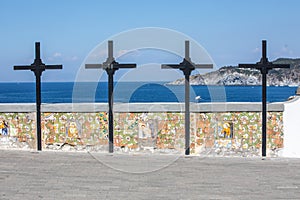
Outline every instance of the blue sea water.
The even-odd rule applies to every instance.
[[[42,85],[42,103],[60,103],[83,102],[107,102],[108,90],[108,86],[106,82],[92,83],[54,82],[56,83],[43,82]],[[114,102],[184,102],[184,85],[176,86],[167,85],[164,83],[152,83],[130,82],[115,83],[114,88]],[[190,86],[191,102],[261,102],[261,86]],[[0,103],[31,103],[35,102],[35,83],[0,83]],[[269,86],[267,89],[267,102],[281,102],[285,101],[291,96],[295,95],[297,87],[281,87]]]

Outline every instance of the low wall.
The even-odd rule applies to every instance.
[[[300,157],[300,105],[300,96],[298,96],[292,100],[285,103],[285,112],[283,113],[284,127],[284,145],[283,156],[286,157]]]
[[[261,103],[191,103],[191,132],[191,153],[198,155],[226,155],[249,156],[260,156],[261,152]],[[116,152],[179,153],[184,154],[184,103],[140,103],[120,104],[116,103],[114,107],[114,143]],[[42,129],[43,149],[85,151],[108,151],[108,129],[107,104],[97,103],[83,103],[81,104],[43,104],[41,108],[42,112]],[[36,135],[35,104],[0,104],[0,148],[9,148],[36,149]],[[284,103],[268,104],[267,156],[276,156],[281,155],[283,144],[286,146],[283,133],[290,130],[283,127],[285,116]]]

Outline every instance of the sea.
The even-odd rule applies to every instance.
[[[115,102],[125,103],[134,102],[184,102],[185,96],[185,85],[169,85],[163,82],[157,82],[153,83],[145,82],[115,82],[113,96]],[[94,83],[88,82],[42,82],[41,89],[42,103],[49,103],[100,102],[108,102],[108,82],[102,82]],[[262,94],[262,86],[200,86],[190,86],[190,101],[199,103],[210,102],[261,102]],[[36,87],[35,83],[22,82],[20,83],[0,83],[0,103],[35,103],[36,95],[35,91]],[[295,95],[297,87],[281,86],[267,86],[267,102],[283,102],[288,100],[288,98]]]

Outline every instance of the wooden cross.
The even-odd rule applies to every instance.
[[[85,67],[87,69],[96,69],[100,68],[104,69],[107,73],[108,77],[108,94],[109,114],[109,153],[113,153],[114,145],[114,141],[113,139],[114,135],[114,131],[113,122],[114,124],[113,117],[113,76],[115,72],[116,71],[121,68],[136,68],[136,64],[120,64],[116,62],[113,56],[113,41],[109,40],[111,41],[108,41],[108,57],[106,61],[102,64],[86,64]]]
[[[190,75],[192,71],[196,68],[209,69],[213,68],[213,64],[194,64],[191,60],[189,52],[189,41],[185,41],[185,57],[181,63],[177,64],[165,64],[161,65],[162,70],[163,69],[171,69],[169,68],[175,69],[179,69],[184,72],[183,73],[185,77],[185,155],[189,155],[190,153]]]
[[[262,40],[262,57],[260,61],[255,64],[239,64],[238,68],[255,68],[261,71],[262,77],[262,157],[266,157],[266,143],[267,115],[267,103],[266,105],[267,99],[266,93],[267,91],[267,77],[268,71],[274,68],[288,68],[291,66],[288,64],[272,64],[274,63],[268,61],[268,59],[266,55],[266,40]]]
[[[42,61],[40,57],[40,43],[36,41],[35,46],[35,58],[34,62],[30,65],[28,65],[14,66],[14,70],[30,70],[34,72],[36,79],[36,98],[37,126],[37,150],[40,151],[42,150],[42,144],[41,139],[42,141],[41,132],[41,114],[40,110],[41,104],[41,80],[42,72],[46,70],[47,69],[62,69],[62,65],[45,65]]]

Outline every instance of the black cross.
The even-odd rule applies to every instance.
[[[268,61],[268,59],[266,55],[266,40],[262,40],[262,57],[260,61],[255,64],[239,64],[239,68],[255,68],[261,71],[262,77],[262,157],[266,157],[266,142],[267,114],[267,106],[266,102],[267,102],[266,96],[267,88],[267,77],[268,71],[274,68],[288,68],[291,66],[288,64],[272,64],[274,63]]]
[[[190,153],[190,77],[191,71],[195,70],[195,68],[209,69],[213,68],[213,64],[194,64],[191,60],[189,53],[189,41],[185,41],[185,57],[181,63],[177,64],[165,64],[161,65],[162,70],[163,69],[170,69],[170,68],[182,70],[185,76],[185,155],[189,155]]]
[[[36,98],[37,126],[37,147],[38,151],[42,151],[42,144],[41,139],[42,141],[41,132],[41,114],[40,110],[41,104],[41,80],[42,72],[46,70],[47,69],[62,69],[62,65],[45,65],[42,61],[40,57],[40,43],[36,41],[35,46],[35,58],[34,62],[30,65],[16,66],[14,66],[14,70],[29,70],[33,71],[36,77]]]
[[[116,71],[121,68],[136,68],[136,64],[120,64],[116,62],[113,56],[113,41],[109,40],[111,41],[108,41],[108,57],[106,61],[102,64],[86,64],[85,67],[87,69],[96,69],[101,68],[103,69],[107,72],[108,76],[108,94],[109,114],[109,153],[113,153],[114,145],[113,136],[114,138],[114,131],[113,122],[114,124],[113,117],[113,76],[115,72]]]

